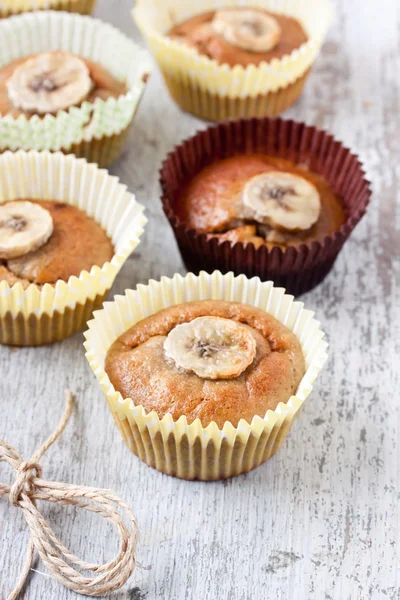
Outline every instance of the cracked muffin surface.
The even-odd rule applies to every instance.
[[[60,280],[67,281],[72,276],[79,276],[83,270],[90,271],[94,265],[101,267],[112,258],[114,251],[113,245],[106,233],[95,221],[84,212],[72,205],[62,202],[46,200],[30,200],[12,201],[16,205],[28,202],[34,205],[38,205],[50,213],[53,223],[53,229],[48,241],[37,249],[15,258],[0,259],[0,281],[5,281],[12,285],[19,282],[26,288],[32,283],[41,287],[44,283],[55,284]]]
[[[305,371],[305,362],[299,341],[292,332],[271,315],[250,305],[216,300],[205,300],[180,304],[161,311],[137,323],[117,339],[109,349],[105,363],[105,369],[113,386],[125,398],[131,398],[135,405],[142,405],[147,413],[154,410],[160,418],[170,413],[175,421],[184,415],[190,423],[199,418],[203,427],[214,421],[221,429],[227,420],[237,427],[241,418],[250,423],[255,414],[264,417],[269,408],[274,410],[280,402],[287,402],[296,391]],[[206,376],[198,367],[200,363],[208,368]],[[175,352],[171,354],[169,341],[175,343]],[[220,327],[216,333],[213,327]]]
[[[174,210],[181,221],[198,232],[207,234],[210,238],[214,237],[221,242],[228,241],[232,243],[241,242],[245,244],[253,243],[256,248],[265,245],[269,248],[276,246],[284,248],[290,245],[297,246],[323,240],[327,236],[340,229],[346,218],[342,199],[322,176],[312,171],[305,165],[298,165],[284,159],[268,155],[256,154],[238,155],[218,160],[203,168],[175,193]],[[265,178],[268,174],[295,178],[312,185],[319,198],[319,211],[311,222],[303,228],[300,217],[308,210],[308,197],[304,195],[304,203],[296,208],[299,226],[290,230],[279,224],[270,221],[271,212],[266,212],[267,217],[244,206],[243,199],[247,184],[261,176]],[[293,209],[287,213],[296,214]],[[275,198],[277,206],[280,198]]]
[[[241,65],[245,67],[251,64],[257,65],[263,62],[269,62],[274,59],[279,59],[295,50],[308,40],[308,36],[299,21],[292,17],[278,14],[255,8],[250,10],[255,14],[265,15],[271,17],[276,21],[280,31],[279,38],[272,48],[265,50],[252,49],[240,47],[213,29],[212,24],[218,11],[209,11],[192,17],[173,26],[168,33],[169,37],[186,44],[195,49],[198,53],[216,61],[220,64],[226,64],[230,66]],[[239,14],[245,9],[235,9],[235,13]],[[249,19],[244,19],[245,26]],[[223,13],[224,8],[219,12]]]
[[[71,102],[70,106],[79,106],[85,101],[93,103],[98,97],[105,101],[110,97],[117,98],[122,95],[127,93],[127,85],[117,79],[106,69],[101,65],[83,57],[78,57],[72,54],[64,53],[74,59],[79,59],[88,70],[88,76],[91,81],[91,86],[80,102]],[[15,118],[23,115],[29,118],[37,114],[42,118],[47,114],[58,112],[56,107],[52,110],[46,111],[42,114],[33,108],[26,110],[17,102],[17,104],[10,96],[8,86],[10,81],[17,69],[27,64],[33,59],[40,58],[46,55],[64,54],[57,51],[52,53],[42,53],[30,55],[15,60],[7,65],[0,68],[0,114],[4,116],[9,115]],[[48,73],[44,72],[40,81],[36,73],[35,79],[35,84],[32,88],[32,92],[37,92],[38,97],[37,101],[39,106],[41,91],[53,91],[47,77]],[[43,84],[39,90],[38,85],[39,81]],[[64,76],[56,74],[58,78]]]

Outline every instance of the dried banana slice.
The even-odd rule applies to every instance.
[[[222,36],[229,43],[243,49],[254,52],[267,52],[276,46],[279,42],[281,35],[281,29],[276,19],[256,9],[233,9],[220,10],[216,12],[211,24],[215,32]]]
[[[8,94],[15,107],[37,114],[55,113],[60,110],[65,110],[72,106],[80,104],[89,94],[93,86],[88,67],[82,59],[67,52],[61,51],[42,53],[27,60],[15,69],[7,84]]]
[[[309,229],[319,218],[321,206],[319,193],[313,184],[301,177],[291,173],[276,171],[270,171],[254,177],[247,182],[243,190],[242,200],[247,212],[252,212],[254,219],[273,228],[288,231],[300,231]]]
[[[256,352],[256,341],[248,328],[230,319],[209,316],[211,317],[199,317],[190,322],[176,326],[169,334],[164,343],[164,350],[167,357],[175,362],[176,366],[190,372],[194,372],[198,377],[210,379],[227,379],[237,377],[253,362]]]
[[[39,205],[26,201],[16,201],[6,203],[0,205],[0,259],[10,259],[22,256],[37,249],[46,243],[50,237],[53,231],[53,221],[50,213]]]

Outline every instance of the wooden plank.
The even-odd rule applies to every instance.
[[[64,387],[73,388],[79,405],[62,439],[42,461],[45,476],[56,480],[110,487],[127,500],[137,513],[141,534],[137,571],[127,591],[116,597],[137,599],[277,600],[399,600],[399,448],[400,421],[398,400],[400,336],[399,301],[399,231],[400,145],[398,131],[399,103],[399,46],[400,6],[396,0],[339,2],[337,19],[300,102],[286,115],[329,129],[360,155],[375,186],[372,208],[346,245],[331,275],[320,287],[303,297],[309,307],[314,308],[330,340],[330,360],[279,455],[256,471],[224,483],[190,483],[170,478],[148,468],[126,450],[112,421],[101,392],[85,360],[81,335],[50,347],[35,349],[0,348],[0,434],[28,458],[56,423],[62,411]],[[173,237],[160,208],[157,170],[167,150],[205,124],[178,111],[157,74],[152,79],[137,116],[128,149],[113,169],[146,206],[149,223],[143,243],[124,269],[115,286],[116,293],[146,280],[184,271]],[[107,527],[93,517],[45,505],[43,511],[67,544],[89,560],[104,560],[117,548]],[[4,597],[19,573],[27,541],[26,527],[17,510],[0,502],[0,598]],[[131,0],[99,0],[96,14],[140,40],[128,14]],[[26,600],[48,599],[69,600],[77,597],[43,575],[35,572],[25,594]],[[1,481],[10,476],[3,465],[0,470]]]

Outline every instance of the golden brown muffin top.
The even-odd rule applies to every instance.
[[[206,300],[180,304],[161,311],[139,322],[118,338],[109,349],[105,363],[105,369],[113,386],[125,398],[131,398],[135,405],[142,405],[147,413],[154,410],[161,419],[168,413],[177,421],[183,414],[190,423],[199,418],[204,428],[214,420],[221,429],[228,420],[236,427],[241,418],[250,423],[255,414],[264,417],[269,408],[274,410],[280,402],[287,402],[296,391],[305,371],[305,363],[299,342],[294,334],[271,315],[250,305],[216,300]],[[171,332],[177,332],[177,326],[192,323],[203,317],[218,317],[233,322],[233,326],[242,327],[244,336],[250,335],[255,350],[254,354],[249,354],[250,364],[238,375],[229,377],[225,375],[215,379],[198,375],[194,372],[183,368],[167,354],[164,346]],[[215,367],[215,361],[224,361],[226,357],[221,346],[215,347],[195,337],[189,351],[195,348],[199,353],[197,358],[205,356]],[[239,351],[235,350],[232,356],[236,357]]]
[[[294,164],[286,160],[272,156],[259,154],[235,155],[234,157],[219,160],[204,168],[181,188],[178,194],[174,207],[182,222],[201,233],[207,233],[221,241],[252,243],[257,247],[265,244],[269,247],[306,244],[315,241],[322,241],[326,236],[338,231],[346,219],[341,197],[336,194],[326,180],[320,175],[311,171],[305,166]],[[253,216],[243,212],[243,193],[246,183],[259,175],[273,172],[289,173],[298,176],[311,183],[318,192],[320,201],[320,212],[317,221],[309,229],[289,231],[268,227]]]
[[[20,257],[0,260],[0,281],[6,281],[11,285],[20,281],[25,288],[32,283],[40,285],[47,283],[54,284],[59,280],[67,281],[72,276],[79,276],[83,270],[90,271],[94,265],[101,266],[112,259],[114,252],[113,244],[101,227],[88,215],[76,207],[66,203],[55,201],[28,199],[32,204],[40,206],[49,212],[53,221],[53,231],[47,242],[39,248]]]
[[[93,103],[98,97],[105,101],[110,97],[116,98],[128,92],[126,84],[118,80],[106,69],[101,65],[83,57],[79,57],[87,67],[92,81],[92,87],[90,92],[84,100]],[[36,114],[35,111],[27,111],[15,105],[9,95],[7,83],[14,73],[17,68],[25,63],[29,60],[42,55],[34,54],[17,59],[0,69],[0,115],[10,115],[15,118],[24,115],[28,118]]]
[[[214,31],[210,26],[216,14],[216,11],[210,11],[192,17],[173,26],[168,33],[169,37],[195,48],[199,54],[204,55],[216,61],[220,64],[227,64],[231,66],[239,65],[246,66],[252,64],[257,65],[262,62],[269,62],[275,58],[279,59],[295,50],[309,40],[299,21],[292,17],[278,14],[255,8],[254,11],[271,17],[276,20],[280,29],[279,41],[274,47],[267,51],[250,51],[227,41],[224,36]],[[239,8],[236,12],[243,10]]]

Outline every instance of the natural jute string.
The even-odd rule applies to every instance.
[[[34,455],[29,462],[25,462],[16,450],[6,442],[0,440],[0,462],[6,462],[16,470],[15,482],[10,486],[0,483],[0,497],[7,497],[11,503],[22,510],[30,531],[30,539],[25,563],[18,581],[13,592],[9,595],[8,600],[16,600],[28,577],[34,559],[35,549],[52,576],[66,587],[78,593],[89,596],[102,596],[107,593],[121,588],[133,572],[136,563],[137,525],[134,515],[126,503],[110,490],[100,489],[46,481],[41,478],[42,472],[39,461],[52,444],[58,439],[64,430],[72,413],[73,397],[71,392],[67,392],[65,412],[56,430]],[[43,500],[63,505],[70,505],[93,512],[109,521],[119,530],[120,538],[119,552],[113,560],[103,565],[87,563],[81,560],[66,548],[54,533],[36,506],[36,500]],[[129,527],[125,524],[117,508],[125,512]],[[92,572],[93,576],[85,576],[80,571]]]

